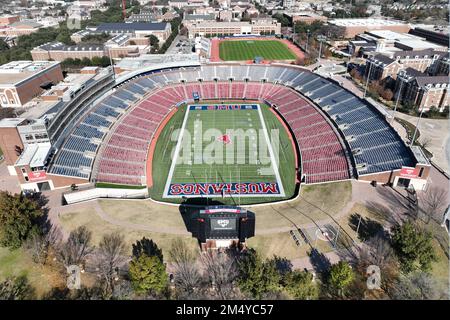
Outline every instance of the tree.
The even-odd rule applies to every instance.
[[[427,224],[432,219],[437,220],[440,224],[442,217],[445,208],[448,204],[448,193],[445,189],[438,186],[433,185],[424,192],[422,192],[420,202],[421,212],[424,213],[427,218]]]
[[[418,272],[405,276],[401,277],[394,285],[394,287],[391,293],[391,298],[399,300],[434,300],[442,298],[442,292],[438,288],[438,286],[436,282],[430,274],[422,272]]]
[[[286,291],[292,298],[300,300],[313,300],[318,299],[319,293],[318,287],[316,283],[314,283],[312,273],[305,271],[293,271],[287,273],[284,277],[283,283]]]
[[[66,267],[72,265],[79,265],[84,263],[86,259],[93,251],[93,249],[90,245],[92,234],[85,226],[81,226],[76,229],[70,232],[69,236],[67,241],[61,245],[58,251],[58,255],[61,260]]]
[[[155,256],[159,258],[162,263],[163,261],[163,256],[162,251],[153,240],[143,237],[143,238],[132,245],[132,252],[133,256],[138,257],[142,255],[143,254],[145,254],[150,257]]]
[[[239,274],[237,282],[242,292],[248,294],[257,299],[261,299],[264,293],[275,291],[279,291],[280,275],[276,268],[275,260],[263,260],[255,250],[248,250],[238,261],[238,270]]]
[[[114,281],[118,281],[118,269],[127,261],[126,253],[127,253],[123,235],[113,233],[108,235],[104,235],[99,245],[98,251],[96,254],[96,264],[100,275],[104,281],[104,290],[106,294],[111,294],[114,289]]]
[[[402,226],[399,226],[394,229],[392,237],[393,247],[400,262],[401,270],[406,274],[416,270],[428,271],[431,267],[431,263],[437,259],[436,254],[432,245],[432,234],[420,228],[410,221],[406,221]]]
[[[14,249],[19,248],[25,240],[33,234],[39,233],[39,228],[40,218],[43,218],[44,213],[39,204],[35,199],[28,198],[22,194],[13,195],[7,192],[0,192],[0,246],[7,247]]]
[[[351,267],[347,262],[343,261],[339,261],[338,263],[331,266],[328,277],[328,281],[329,291],[332,295],[336,295],[340,297],[344,296],[346,290],[352,282],[354,278],[354,273]]]
[[[173,270],[174,278],[174,283],[177,290],[177,295],[183,297],[191,297],[194,293],[199,291],[201,288],[202,277],[195,263],[196,262],[196,258],[194,254],[187,246],[185,242],[180,239],[172,241],[171,247],[169,251],[169,255],[171,259],[174,271]]]
[[[163,263],[155,256],[150,257],[144,254],[138,257],[134,257],[130,263],[129,274],[135,293],[142,294],[154,293],[158,295],[165,294],[168,286],[168,277]]]
[[[35,294],[34,290],[29,283],[27,278],[24,276],[13,278],[9,278],[4,281],[0,283],[0,300],[30,300],[35,298]]]
[[[154,35],[149,35],[148,38],[149,38],[149,42],[152,47],[154,47],[158,48],[159,46],[159,39]]]
[[[211,285],[217,297],[222,300],[236,298],[236,292],[234,284],[238,274],[235,258],[226,252],[208,251],[202,255],[201,260],[205,269]]]
[[[27,241],[26,244],[27,249],[31,252],[32,256],[34,262],[41,264],[45,264],[48,256],[51,249],[58,249],[62,236],[60,230],[56,227],[50,226],[49,230],[44,230],[43,234],[34,233]]]

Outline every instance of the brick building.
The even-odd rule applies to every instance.
[[[63,75],[59,62],[51,61],[14,61],[0,66],[0,103],[2,107],[20,107],[40,94],[44,91],[44,87],[50,84],[55,84],[63,80]]]
[[[411,68],[408,68],[399,72],[395,85],[396,99],[399,95],[400,100],[404,103],[409,103],[415,105],[420,110],[424,109],[426,111],[433,107],[437,108],[441,112],[450,105],[449,84],[449,76],[430,76],[424,73]]]
[[[11,24],[2,29],[0,29],[0,34],[11,37],[14,36],[28,35],[37,31],[41,28],[43,27],[43,25],[32,21],[19,21]]]
[[[189,37],[193,38],[197,36],[210,36],[225,35],[229,35],[262,34],[281,34],[281,24],[276,21],[272,19],[268,20],[259,20],[248,22],[212,22],[204,21],[191,25],[188,29]]]
[[[399,71],[408,68],[412,68],[421,72],[429,72],[433,73],[433,71],[439,63],[440,58],[446,55],[446,53],[429,49],[428,50],[410,51],[401,51],[393,54],[395,55],[390,57],[383,54],[377,54],[368,58],[366,62],[365,75],[367,77],[370,70],[370,76],[371,80],[381,80],[388,78],[396,79],[397,75]]]

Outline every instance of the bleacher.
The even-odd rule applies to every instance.
[[[86,178],[88,169],[92,167],[92,159],[84,156],[86,152],[99,152],[99,142],[108,137],[105,148],[97,155],[99,165],[95,180],[108,182],[141,184],[145,175],[145,169],[140,162],[146,162],[142,154],[158,126],[172,107],[183,101],[192,101],[194,92],[198,93],[201,99],[241,99],[264,100],[274,105],[290,126],[300,147],[303,169],[307,184],[351,178],[353,160],[359,175],[388,171],[415,164],[415,159],[396,133],[373,107],[331,81],[303,69],[288,66],[254,65],[203,65],[198,68],[183,68],[151,73],[132,79],[118,87],[80,120],[59,150],[51,167],[52,173]],[[114,161],[127,161],[127,159],[140,165],[115,170]],[[350,147],[347,151],[340,138],[346,139]],[[133,173],[130,177],[127,172]]]

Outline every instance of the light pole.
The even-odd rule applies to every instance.
[[[308,53],[308,49],[309,39],[310,31],[311,30],[307,29],[307,40],[305,50],[306,53]]]
[[[367,93],[368,85],[371,73],[372,65],[374,64],[370,63],[368,74],[367,76],[365,88],[363,98],[365,98]],[[367,66],[367,63],[366,64]]]
[[[112,58],[111,53],[111,49],[108,45],[108,53],[110,61],[110,65],[112,69],[113,74],[113,78],[114,80],[116,79],[114,67]]]
[[[396,101],[394,109],[392,118],[391,122],[391,126],[394,121],[395,117],[395,116],[399,101],[402,91],[403,82],[401,78],[400,79],[400,86]]]
[[[424,109],[424,107],[422,107],[418,120],[416,126],[412,139],[410,143],[410,146],[413,146],[415,139],[419,126],[420,122]]]
[[[322,45],[323,41],[326,41],[326,37],[322,35],[318,35],[320,36],[317,36],[317,41],[318,39],[320,44],[319,47],[319,51],[318,62],[320,65],[321,53],[322,49]]]

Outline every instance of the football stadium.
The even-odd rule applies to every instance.
[[[164,202],[181,203],[190,199],[216,199],[228,205],[252,204],[288,200],[296,197],[302,185],[325,183],[352,179],[396,185],[413,185],[419,189],[426,183],[429,168],[419,148],[407,146],[377,108],[343,88],[337,83],[301,67],[287,64],[193,63],[175,62],[169,65],[160,64],[130,72],[123,76],[106,78],[86,88],[75,104],[59,111],[47,125],[50,144],[44,155],[45,160],[37,171],[31,166],[14,166],[21,180],[20,170],[28,170],[30,179],[21,182],[22,188],[39,190],[83,185],[122,190],[120,197],[127,197],[126,192],[145,192],[151,199]]]

